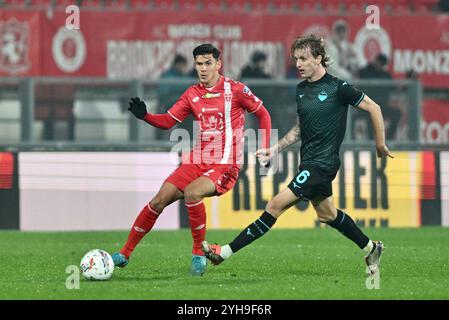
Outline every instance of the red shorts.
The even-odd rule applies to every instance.
[[[178,168],[169,175],[165,181],[175,185],[180,190],[184,192],[186,186],[198,178],[202,176],[209,178],[214,184],[216,188],[216,194],[221,195],[232,189],[238,178],[240,168],[238,166],[227,164],[215,164],[211,165],[195,164],[182,164]]]

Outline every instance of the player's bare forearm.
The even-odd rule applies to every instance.
[[[278,142],[274,147],[275,148],[276,148],[278,152],[282,152],[284,149],[293,144],[297,142],[300,138],[300,125],[299,120],[298,118],[296,123],[288,133],[281,139]]]
[[[378,104],[376,103],[366,95],[360,103],[358,107],[363,110],[369,112],[375,136],[376,147],[381,147],[379,146],[385,145],[385,136],[384,123],[382,113],[380,108]]]
[[[379,147],[385,145],[385,133],[383,117],[379,105],[375,104],[372,108],[370,114],[371,119],[375,136],[376,147]]]
[[[375,138],[376,148],[378,156],[381,157],[389,156],[389,157],[393,158],[388,149],[386,145],[385,138],[385,130],[383,117],[380,106],[367,96],[366,95],[358,107],[363,110],[367,111],[370,115],[371,120],[373,127]]]

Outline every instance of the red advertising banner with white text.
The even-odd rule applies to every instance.
[[[449,101],[445,100],[432,99],[428,99],[423,101],[422,111],[421,132],[421,142],[428,144],[442,144],[446,145],[449,144]]]
[[[314,32],[329,39],[334,23],[342,18],[334,16],[274,15],[263,16],[249,13],[231,14],[188,12],[101,12],[81,11],[79,30],[70,30],[64,27],[67,16],[64,12],[56,12],[50,17],[43,13],[18,12],[1,10],[0,18],[0,76],[19,76],[32,75],[55,76],[90,76],[114,78],[129,78],[142,77],[155,79],[168,68],[175,53],[182,53],[190,59],[193,48],[200,43],[211,42],[219,46],[223,52],[224,74],[236,79],[255,49],[260,49],[268,54],[267,72],[278,78],[284,77],[289,60],[289,47],[294,37]],[[368,29],[365,25],[367,15],[343,17],[349,28],[349,41],[357,55],[356,62],[358,68],[362,67],[381,51],[390,59],[390,70],[395,78],[404,78],[407,71],[413,69],[427,87],[449,87],[449,15],[403,16],[381,16],[379,29]]]

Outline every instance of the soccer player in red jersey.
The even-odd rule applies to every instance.
[[[270,141],[271,121],[270,116],[260,99],[253,95],[250,89],[242,83],[234,81],[221,75],[219,71],[221,67],[220,51],[211,44],[202,44],[194,49],[193,54],[195,67],[200,82],[188,88],[173,106],[164,114],[152,114],[147,112],[145,103],[138,98],[131,99],[129,110],[138,118],[158,128],[169,129],[192,113],[199,126],[199,141],[187,156],[183,158],[182,163],[164,182],[156,196],[143,208],[132,226],[127,242],[120,251],[112,256],[116,267],[123,267],[127,265],[130,257],[136,246],[151,229],[164,208],[175,201],[184,198],[188,213],[193,240],[193,255],[191,269],[192,275],[203,275],[206,267],[206,259],[202,250],[202,242],[205,238],[206,224],[206,214],[203,202],[204,197],[219,196],[232,189],[237,181],[243,154],[245,111],[252,113],[258,118],[264,147],[268,149]]]

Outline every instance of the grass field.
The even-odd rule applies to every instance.
[[[355,245],[331,228],[291,230],[274,230],[221,265],[216,267],[209,265],[205,276],[195,278],[189,275],[191,255],[191,238],[189,230],[175,231],[157,231],[148,235],[137,248],[129,265],[124,269],[116,269],[110,280],[101,282],[81,279],[80,289],[70,290],[66,288],[66,266],[78,265],[82,256],[90,249],[101,248],[111,253],[118,250],[127,237],[127,232],[66,232],[56,233],[0,232],[0,244],[2,258],[0,299],[208,299],[449,299],[449,229],[434,227],[417,229],[391,229],[381,228],[364,230],[374,239],[382,239],[386,247],[382,260],[379,289],[367,290],[363,254]],[[238,230],[208,231],[208,241],[226,243],[237,234]]]

